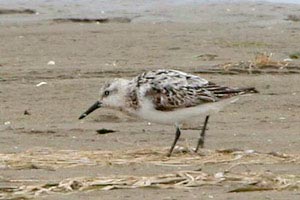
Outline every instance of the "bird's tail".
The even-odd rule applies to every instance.
[[[234,93],[244,94],[251,93],[259,93],[258,89],[257,91],[255,87],[247,87],[243,88],[233,89],[235,90]]]
[[[218,90],[214,91],[214,93],[218,98],[223,99],[229,98],[234,96],[246,94],[253,93],[260,93],[253,87],[248,87],[244,88],[223,88],[222,90]]]

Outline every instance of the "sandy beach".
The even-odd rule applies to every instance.
[[[102,9],[89,5],[78,14],[64,4],[59,8],[47,4],[35,6],[29,3],[14,5],[0,5],[0,9],[33,9],[35,13],[12,13],[0,14],[0,184],[0,199],[143,199],[244,199],[300,199],[299,177],[300,157],[300,108],[299,104],[300,92],[299,59],[291,59],[292,55],[298,55],[300,38],[300,21],[290,20],[292,16],[299,16],[300,4],[252,3],[222,3],[213,1],[208,3],[164,4],[158,8],[156,4],[150,5],[139,2],[130,11],[116,6],[110,10],[108,5]],[[79,115],[98,98],[100,86],[107,80],[120,77],[129,79],[144,71],[162,68],[176,69],[195,74],[219,84],[240,87],[255,86],[260,93],[243,97],[237,102],[210,118],[205,146],[197,155],[177,151],[170,161],[165,156],[174,138],[174,127],[146,122],[113,110],[103,109],[97,111],[82,121],[78,120]],[[244,174],[270,174],[281,177],[293,176],[297,180],[294,188],[281,189],[269,187],[246,192],[228,192],[243,184],[235,179],[190,187],[174,188],[175,182],[169,182],[163,186],[114,189],[104,191],[96,187],[85,190],[78,189],[81,185],[71,185],[68,190],[58,189],[48,193],[45,188],[37,194],[19,188],[32,186],[59,183],[64,180],[86,177],[149,177],[185,171],[200,170],[216,179],[216,175],[234,166],[232,173]],[[248,69],[238,73],[214,73],[210,70],[219,66],[225,72],[229,72],[224,67],[236,64],[255,62],[255,57],[260,54],[268,55],[278,68],[271,71],[260,69],[262,73],[252,73]],[[177,146],[187,148],[195,147],[204,116],[198,118],[186,124]],[[106,19],[103,21],[85,21],[55,20],[53,19]],[[117,132],[105,134],[99,134],[95,131],[102,128],[111,129]],[[242,165],[228,156],[245,155]],[[222,162],[206,162],[209,156],[227,160]],[[233,150],[228,153],[217,153],[225,149]],[[85,12],[89,7],[93,7],[91,13]],[[248,179],[244,184],[249,185],[252,179]],[[289,72],[287,66],[294,66]],[[105,153],[110,152],[100,160]]]

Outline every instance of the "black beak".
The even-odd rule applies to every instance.
[[[79,119],[82,119],[95,110],[99,108],[100,108],[102,103],[100,101],[96,101],[90,108],[81,115],[80,115]]]

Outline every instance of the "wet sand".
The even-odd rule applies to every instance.
[[[256,54],[265,52],[274,54],[272,59],[282,61],[299,50],[299,23],[285,20],[287,16],[299,12],[300,5],[255,3],[233,4],[217,4],[211,3],[191,7],[184,5],[157,11],[159,16],[164,15],[164,20],[148,17],[135,18],[129,23],[121,23],[117,21],[106,23],[89,23],[55,22],[50,19],[38,18],[29,22],[9,21],[7,14],[1,24],[0,35],[0,154],[14,153],[18,154],[32,149],[49,148],[56,150],[74,150],[83,151],[104,150],[108,151],[160,148],[170,147],[174,136],[174,127],[148,123],[115,111],[104,109],[97,111],[83,121],[77,119],[82,112],[97,99],[99,88],[106,80],[117,77],[131,78],[145,70],[164,68],[177,69],[192,73],[214,65],[253,60]],[[300,143],[300,105],[299,74],[242,74],[232,75],[210,74],[197,74],[219,84],[235,86],[255,86],[261,93],[243,97],[236,103],[226,108],[217,115],[211,116],[205,147],[210,150],[239,148],[245,150],[249,149],[261,152],[277,152],[299,155]],[[228,188],[221,186],[205,186],[187,189],[129,189],[105,191],[79,192],[68,194],[56,193],[39,197],[45,199],[192,199],[299,199],[299,189],[294,191],[272,191],[240,193],[228,193]],[[181,170],[194,170],[198,166],[174,167],[163,167],[146,163],[128,165],[82,166],[67,168],[59,168],[52,171],[41,169],[9,169],[0,163],[0,187],[15,184],[3,180],[16,180],[37,179],[36,184],[73,177],[89,176],[133,175],[142,176],[163,174]],[[276,174],[288,174],[299,175],[299,163],[271,164],[265,163],[260,165],[250,164],[246,167],[254,172],[269,171]],[[199,116],[183,133],[178,145],[194,147],[200,131],[190,127],[199,126],[205,118]],[[230,163],[201,166],[203,171],[213,173],[221,171],[229,167]],[[96,130],[101,128],[112,129],[118,131],[104,135],[97,134]],[[299,60],[292,60],[293,65],[299,66]],[[203,55],[217,55],[211,60]],[[55,61],[55,65],[48,65],[48,61]],[[41,81],[47,84],[36,87]],[[117,17],[132,17],[127,15],[121,15]],[[25,109],[30,115],[24,115]]]

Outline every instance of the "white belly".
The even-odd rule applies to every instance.
[[[237,98],[233,98],[224,100],[217,102],[212,103],[208,103],[193,107],[183,108],[178,109],[171,111],[163,111],[155,110],[153,107],[152,103],[148,102],[144,102],[141,107],[136,113],[138,116],[148,121],[157,123],[166,124],[170,124],[181,123],[191,118],[202,116],[210,115],[219,111],[225,106],[235,102],[239,99],[236,97]]]

